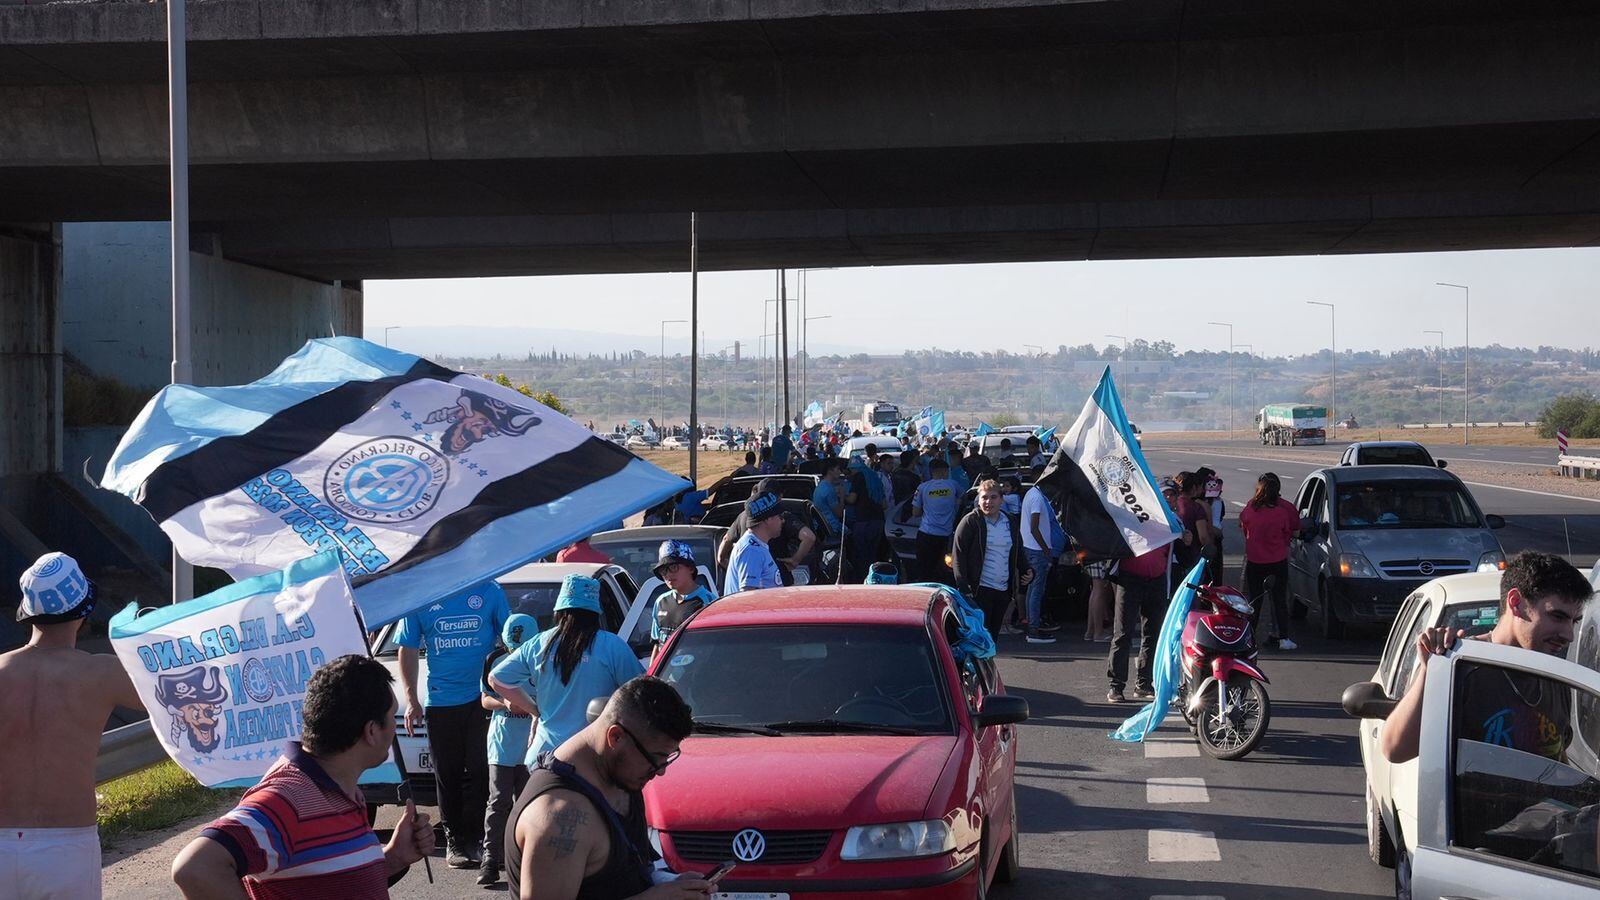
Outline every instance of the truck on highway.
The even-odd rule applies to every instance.
[[[1321,445],[1326,443],[1327,409],[1321,406],[1286,404],[1274,404],[1263,407],[1257,415],[1261,443],[1280,446]]]
[[[877,401],[864,404],[859,427],[865,434],[880,426],[897,425],[901,420],[899,406],[885,401]]]

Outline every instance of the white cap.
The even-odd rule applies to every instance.
[[[65,553],[51,552],[40,557],[19,579],[22,595],[16,620],[23,623],[36,618],[44,622],[62,622],[85,617],[92,611],[94,595],[93,588],[76,561]]]

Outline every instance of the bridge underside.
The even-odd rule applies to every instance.
[[[668,270],[687,267],[688,210],[699,210],[704,268],[1343,253],[1600,245],[1600,8],[1557,0],[1203,4],[1199,14],[1176,0],[926,1],[911,13],[883,0],[605,4],[592,0],[520,4],[433,0],[352,2],[336,22],[324,4],[222,0],[195,7],[191,97],[194,219],[229,258],[324,279]],[[0,220],[63,221],[164,218],[166,208],[164,67],[159,4],[0,8]]]

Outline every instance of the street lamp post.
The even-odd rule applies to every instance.
[[[1254,409],[1253,394],[1253,373],[1255,366],[1253,355],[1253,344],[1245,343],[1241,343],[1232,345],[1232,349],[1245,348],[1250,358],[1250,364],[1247,370],[1247,407]]]
[[[1128,338],[1124,335],[1106,333],[1105,337],[1121,340],[1123,345],[1123,352],[1118,361],[1122,362],[1122,373],[1125,377],[1126,371],[1126,357],[1128,350]]]
[[[658,412],[661,418],[657,425],[664,430],[666,426],[664,407],[665,403],[665,393],[664,389],[665,375],[665,351],[664,346],[665,324],[688,323],[687,319],[663,319],[661,323],[660,366],[660,374],[658,382]]]
[[[1470,444],[1470,374],[1469,370],[1470,354],[1470,289],[1465,285],[1437,282],[1436,285],[1464,290],[1464,330],[1463,390],[1464,398],[1463,405],[1464,445]]]
[[[1328,308],[1330,312],[1330,390],[1329,413],[1329,426],[1331,427],[1335,424],[1336,404],[1336,361],[1337,357],[1336,340],[1336,314],[1334,304],[1320,301],[1306,301],[1310,305],[1316,305]]]
[[[818,320],[831,319],[831,313],[817,316],[803,316],[801,326],[801,359],[800,366],[801,388],[801,400],[809,405],[810,401],[808,393],[809,387],[809,352],[808,343],[810,322]]]
[[[1443,351],[1444,332],[1440,330],[1424,330],[1423,334],[1438,334],[1439,342],[1436,355],[1439,369],[1439,413],[1441,426],[1445,425],[1444,398],[1444,374]]]
[[[1235,428],[1235,419],[1236,403],[1234,369],[1232,348],[1233,344],[1233,327],[1232,323],[1214,322],[1207,323],[1214,326],[1227,328],[1229,336],[1228,344],[1229,348],[1228,354],[1229,378],[1230,389],[1229,394],[1229,406],[1230,440]]]

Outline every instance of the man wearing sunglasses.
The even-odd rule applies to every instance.
[[[525,900],[585,900],[589,898],[642,898],[646,900],[705,900],[713,886],[696,875],[675,876],[655,869],[656,854],[648,842],[642,789],[678,757],[681,743],[692,731],[691,712],[671,684],[643,675],[617,689],[598,718],[539,761],[512,812],[504,841],[510,891]]]

